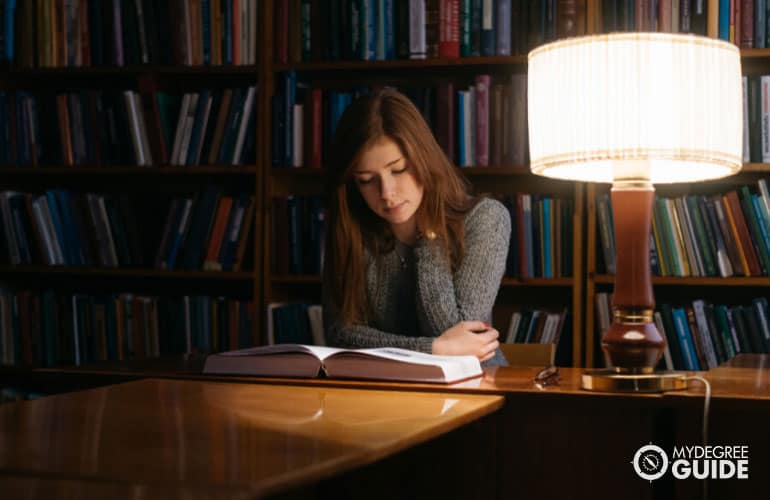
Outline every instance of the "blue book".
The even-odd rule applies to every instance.
[[[196,111],[194,116],[193,127],[191,134],[185,161],[185,165],[194,165],[199,163],[198,153],[200,144],[204,137],[207,117],[207,107],[210,111],[210,105],[212,98],[211,89],[204,89],[200,92]]]
[[[202,42],[203,64],[208,65],[211,63],[211,9],[210,0],[201,0],[200,4],[201,6],[201,32]]]
[[[233,16],[232,1],[226,0],[221,2],[224,9],[224,26],[222,30],[223,62],[225,64],[233,64],[233,35],[232,31],[233,21]]]
[[[293,165],[293,146],[294,142],[293,131],[293,121],[294,105],[296,102],[296,73],[293,71],[289,71],[284,74],[284,87],[283,91],[284,103],[284,121],[285,125],[284,134],[285,135],[283,160],[285,165],[289,166]]]
[[[730,14],[731,0],[719,0],[719,6],[718,37],[725,41],[729,41],[729,24]]]
[[[542,230],[543,252],[543,278],[553,278],[551,251],[552,243],[551,232],[552,234],[551,223],[551,198],[544,198],[542,201],[542,218],[543,222],[541,230]]]
[[[692,336],[689,327],[685,311],[683,308],[674,308],[673,313],[675,327],[683,355],[686,370],[700,370],[696,352]]]
[[[363,50],[362,55],[363,60],[371,61],[377,59],[377,9],[376,0],[362,0],[361,18]]]
[[[770,258],[770,253],[768,253],[770,246],[770,228],[768,228],[768,222],[765,216],[765,212],[762,206],[762,201],[759,196],[755,194],[751,194],[750,197],[752,207],[756,216],[760,233],[763,241],[758,245],[765,253],[766,258]]]
[[[3,15],[4,26],[0,28],[4,33],[3,48],[4,54],[0,58],[0,62],[7,61],[14,61],[15,51],[14,41],[15,37],[14,28],[14,24],[16,4],[16,0],[5,0],[4,5],[4,17]]]
[[[304,270],[303,260],[304,246],[304,231],[305,221],[303,220],[304,210],[304,199],[296,196],[287,196],[289,244],[289,270],[290,274],[303,274]]]

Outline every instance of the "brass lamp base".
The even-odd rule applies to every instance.
[[[664,372],[656,372],[651,369],[629,370],[624,370],[616,368],[589,370],[584,372],[581,377],[581,388],[585,390],[605,392],[635,392],[652,393],[686,389],[687,384],[684,378],[687,373],[670,371]]]

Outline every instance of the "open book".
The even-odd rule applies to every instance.
[[[450,383],[481,376],[482,370],[478,359],[473,356],[445,356],[428,354],[399,348],[348,349],[292,344],[277,344],[209,355],[205,360],[204,373],[313,378],[324,375],[330,378],[348,378],[439,383]]]

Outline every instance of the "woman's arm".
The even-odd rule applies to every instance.
[[[422,239],[415,248],[417,271],[417,302],[435,335],[440,334],[462,321],[488,321],[505,270],[511,231],[510,217],[507,209],[499,201],[484,198],[471,210],[465,219],[465,255],[460,267],[453,276],[450,263],[438,242]]]

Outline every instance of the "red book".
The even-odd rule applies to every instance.
[[[749,270],[752,276],[757,276],[761,275],[761,269],[754,248],[741,206],[737,192],[734,190],[724,194],[725,203],[725,207],[729,212],[728,217],[731,217],[734,224],[739,241],[741,249],[746,259]]]
[[[454,115],[455,99],[454,82],[444,82],[439,84],[437,91],[437,118],[436,131],[437,141],[444,151],[451,162],[454,162],[454,140],[455,120]]]
[[[440,0],[439,11],[439,38],[438,53],[439,57],[456,58],[460,56],[460,30],[459,7],[460,0]]]

